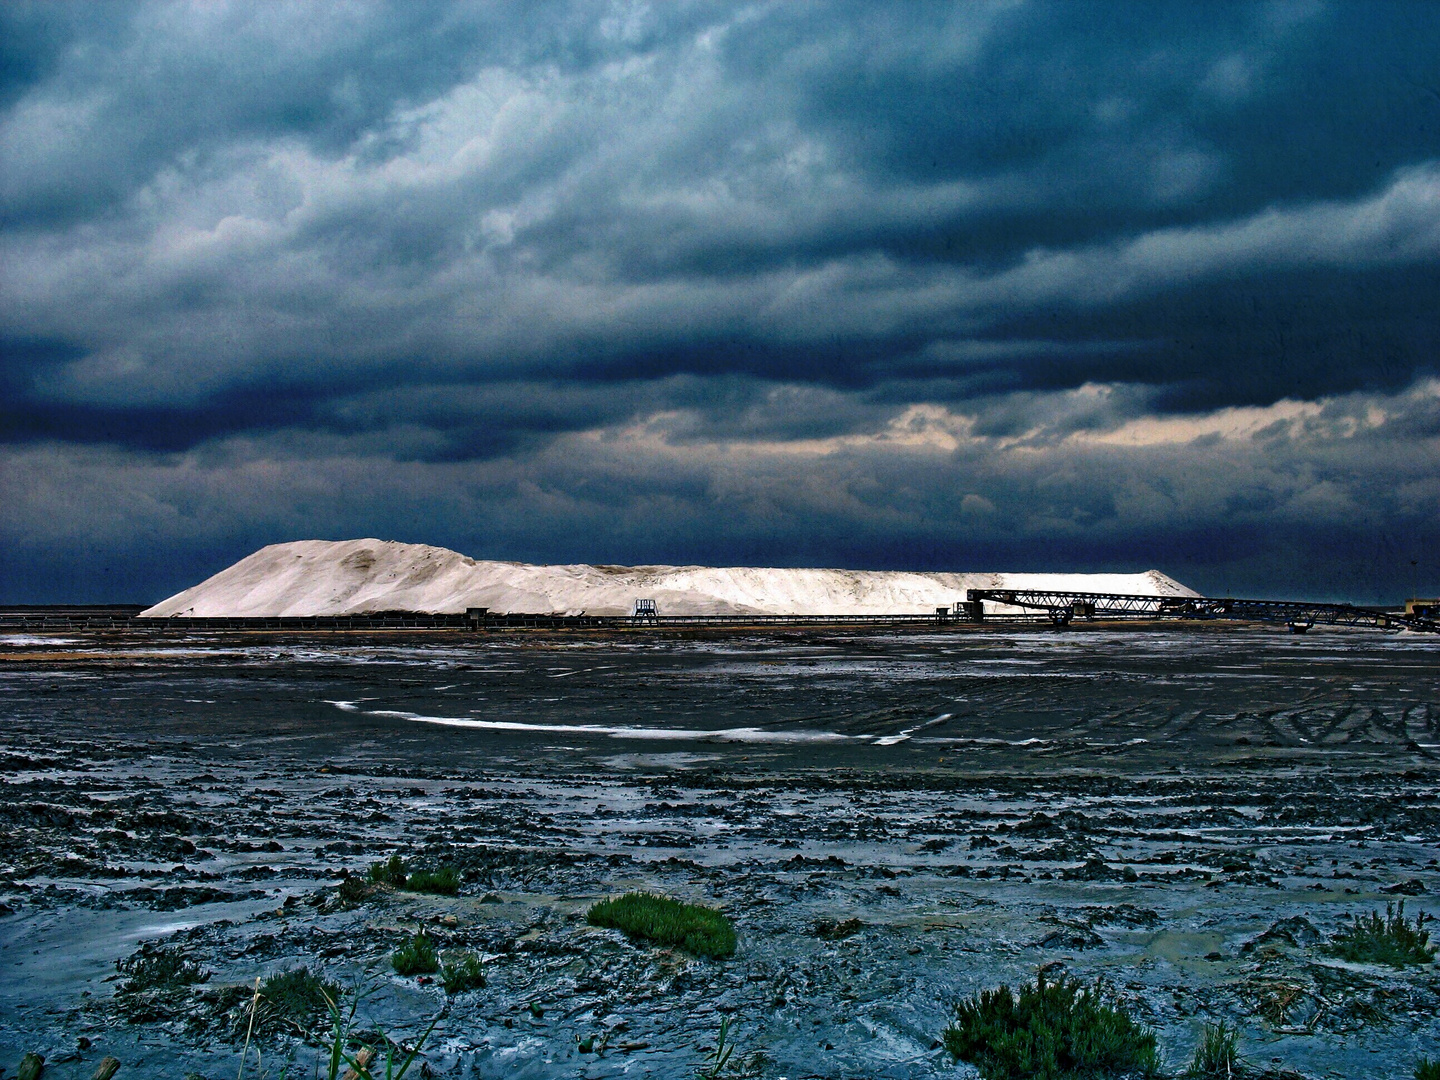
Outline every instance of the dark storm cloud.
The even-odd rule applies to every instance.
[[[486,65],[526,68],[541,64],[582,71],[616,55],[591,18],[577,17],[562,3],[316,5],[306,4],[62,3],[8,3],[0,14],[0,93],[12,108],[28,96],[35,108],[25,119],[59,119],[69,130],[23,133],[35,140],[10,161],[5,185],[7,222],[34,227],[105,212],[181,159],[193,168],[245,141],[289,136],[329,155],[348,152],[401,108],[426,103]],[[647,45],[642,35],[623,43],[626,51]],[[401,148],[372,145],[372,153]]]
[[[28,489],[72,508],[77,535],[140,521],[192,554],[202,535],[225,550],[305,532],[319,501],[284,478],[297,461],[344,485],[352,515],[331,514],[334,530],[401,533],[396,499],[369,504],[355,485],[438,493],[468,468],[561,538],[612,536],[611,559],[639,542],[606,514],[669,520],[649,557],[913,563],[916,543],[944,558],[967,557],[911,526],[890,497],[901,489],[987,550],[1040,556],[1049,534],[1091,563],[1153,550],[1163,523],[1125,531],[1119,478],[1171,467],[1152,445],[1105,444],[1105,467],[1057,464],[1093,453],[1075,442],[1154,420],[1308,402],[1415,419],[1436,366],[1440,252],[1440,5],[1413,3],[1094,4],[998,0],[971,4],[41,4],[0,5],[0,438],[37,473]],[[1359,454],[1374,441],[1290,436],[1287,452],[1226,430],[1198,436],[1235,505],[1297,505],[1288,477],[1330,492],[1304,456]],[[225,484],[254,521],[192,529],[186,512],[86,512],[60,478],[147,473],[134,498],[185,501],[190,467]],[[958,420],[971,449],[928,458],[902,483],[878,465],[928,409]],[[1043,477],[1069,473],[1072,529],[1006,511],[1006,490],[1048,498]],[[1233,519],[1228,532],[1172,506],[1180,545],[1245,552],[1255,543]],[[516,557],[591,557],[539,527],[512,539]],[[1392,524],[1409,512],[1347,485],[1355,519]],[[828,446],[808,481],[777,465],[799,444]],[[694,523],[742,490],[746,509],[713,534]],[[631,471],[584,463],[623,444]],[[779,490],[814,492],[812,503],[787,503]],[[1354,467],[1383,488],[1375,462]]]
[[[736,433],[705,433],[706,418],[680,409],[634,424],[560,436],[526,453],[479,461],[395,459],[393,431],[383,443],[294,431],[216,441],[203,451],[158,456],[106,449],[33,444],[0,463],[0,480],[11,495],[0,533],[13,557],[0,565],[0,586],[13,593],[39,565],[57,581],[99,590],[105,567],[130,560],[131,595],[159,597],[278,537],[371,535],[442,544],[485,557],[640,562],[689,558],[701,562],[979,569],[1021,566],[1058,570],[1121,570],[1156,565],[1203,591],[1393,602],[1397,592],[1419,592],[1440,573],[1440,479],[1433,450],[1440,431],[1440,380],[1391,396],[1356,394],[1318,404],[1291,403],[1187,417],[1154,416],[1128,392],[1097,389],[996,398],[974,416],[916,405],[869,433],[767,441],[758,423]],[[164,537],[169,548],[163,561],[143,552],[145,537]],[[764,395],[750,399],[749,412],[792,403]]]

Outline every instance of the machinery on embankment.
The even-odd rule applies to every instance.
[[[1343,604],[1225,598],[1115,594],[1049,590],[969,589],[963,608],[963,617],[973,622],[1022,614],[1038,615],[1059,626],[1069,626],[1075,619],[1208,620],[1285,623],[1297,634],[1319,625],[1440,633],[1440,622],[1425,608],[1401,612]]]
[[[340,615],[280,616],[141,617],[139,605],[37,606],[0,608],[0,630],[261,631],[509,630],[740,629],[769,627],[926,628],[987,624],[1040,624],[1064,629],[1078,622],[1187,623],[1226,621],[1286,624],[1294,634],[1316,627],[1354,627],[1396,632],[1440,633],[1440,620],[1430,606],[1392,610],[1344,604],[1147,594],[1124,594],[1034,589],[968,589],[965,600],[926,614],[839,615],[707,614],[664,615],[651,606],[630,615],[496,612],[474,607],[463,613],[384,611]]]

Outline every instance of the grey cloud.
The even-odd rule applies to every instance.
[[[148,528],[196,568],[209,552],[325,529],[400,534],[418,520],[479,555],[476,537],[513,556],[951,564],[999,555],[1090,564],[1150,557],[1169,522],[1184,566],[1246,566],[1267,513],[1303,548],[1305,519],[1341,535],[1363,520],[1390,536],[1432,536],[1423,463],[1434,459],[1434,406],[1424,394],[1440,348],[1440,97],[1432,75],[1440,8],[1422,4],[1129,5],[1052,2],[880,6],[837,2],[806,5],[567,3],[188,6],[161,2],[0,6],[0,442],[6,495],[22,492],[11,539],[43,563],[49,504],[123,547]],[[1098,442],[1139,422],[1195,418],[1276,402],[1323,403],[1301,438],[1287,421],[1243,439],[1200,435],[1183,449]],[[911,445],[938,432],[936,416],[965,418],[948,455]],[[1381,426],[1353,426],[1360,401],[1402,402]],[[1332,583],[1316,548],[1307,581]],[[1368,560],[1358,525],[1350,554]],[[603,551],[567,549],[578,534]]]
[[[202,250],[160,251],[164,239],[152,236],[148,251],[118,247],[108,262],[78,261],[62,279],[43,268],[45,251],[12,246],[16,291],[32,306],[49,312],[19,329],[36,336],[54,336],[78,315],[108,329],[129,319],[134,333],[73,362],[38,373],[37,388],[44,396],[84,400],[180,401],[283,374],[305,382],[343,361],[355,378],[378,366],[414,372],[552,366],[566,354],[588,349],[599,356],[729,333],[772,347],[829,338],[896,340],[982,327],[1001,310],[1007,317],[1057,303],[1086,307],[1151,295],[1184,282],[1297,269],[1403,266],[1440,257],[1440,172],[1430,166],[1405,171],[1384,191],[1359,203],[1267,211],[1249,220],[1202,229],[1162,231],[1102,249],[1032,253],[1018,265],[986,278],[962,269],[909,267],[878,256],[863,256],[801,270],[742,279],[633,285],[532,275],[499,276],[483,259],[457,260],[439,280],[378,273],[342,281],[327,276],[313,249],[286,250],[286,240],[236,226],[238,235],[186,237]],[[156,269],[135,312],[114,312],[114,291],[97,293],[99,276],[122,282],[137,260]],[[941,340],[928,346],[939,367],[968,347],[971,357],[1027,351],[1024,341],[972,341],[956,347]],[[1100,341],[1068,345],[1070,353],[1122,351]],[[196,308],[176,301],[175,290],[213,294]],[[206,284],[219,270],[236,296],[222,297]],[[253,247],[278,245],[274,260],[254,262]],[[267,281],[278,262],[288,273]]]
[[[129,549],[158,531],[186,553],[185,567],[209,550],[237,557],[246,545],[303,533],[336,536],[378,533],[442,543],[481,555],[599,561],[729,557],[718,561],[964,567],[1012,565],[1060,569],[1155,565],[1209,591],[1266,591],[1265,579],[1292,560],[1291,587],[1355,598],[1356,574],[1371,574],[1364,599],[1388,599],[1436,572],[1440,484],[1433,471],[1440,392],[1432,381],[1398,396],[1355,395],[1310,406],[1188,420],[1193,427],[1131,443],[1104,441],[1147,413],[1133,401],[1116,404],[1106,422],[1030,439],[980,432],[980,419],[933,412],[903,421],[894,415],[821,443],[765,442],[747,432],[700,437],[694,428],[623,424],[559,437],[545,446],[483,461],[399,460],[359,436],[237,438],[186,454],[157,456],[41,445],[6,456],[3,480],[13,495],[5,542],[67,551],[82,543]],[[1077,410],[1076,401],[996,403],[1040,418]],[[154,591],[185,584],[149,568]]]
[[[208,157],[234,144],[274,138],[299,139],[323,156],[341,155],[406,105],[422,105],[485,65],[582,70],[646,48],[693,17],[679,7],[630,26],[605,9],[582,10],[554,3],[312,5],[281,0],[260,5],[188,5],[164,0],[152,3],[7,5],[4,30],[27,44],[18,60],[39,59],[11,85],[12,103],[0,131],[11,162],[3,189],[10,214],[37,224],[104,211],[172,164],[204,168]]]

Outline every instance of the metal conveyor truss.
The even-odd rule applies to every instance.
[[[1386,630],[1409,630],[1440,633],[1440,622],[1423,616],[1342,604],[1224,598],[1097,593],[1053,590],[997,589],[969,589],[963,611],[972,619],[984,617],[984,604],[1000,605],[1047,616],[1058,625],[1066,625],[1077,618],[1193,619],[1284,622],[1300,633],[1314,625],[1355,626]]]

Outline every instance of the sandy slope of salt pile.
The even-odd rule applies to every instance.
[[[351,614],[391,610],[458,614],[468,607],[488,607],[492,612],[631,614],[636,598],[654,598],[661,614],[925,614],[964,599],[966,588],[1039,588],[1151,595],[1196,595],[1158,571],[1130,574],[926,573],[808,569],[566,565],[553,566],[474,560],[444,548],[365,539],[339,542],[312,540],[267,546],[208,579],[144,611],[143,617],[294,616]]]

